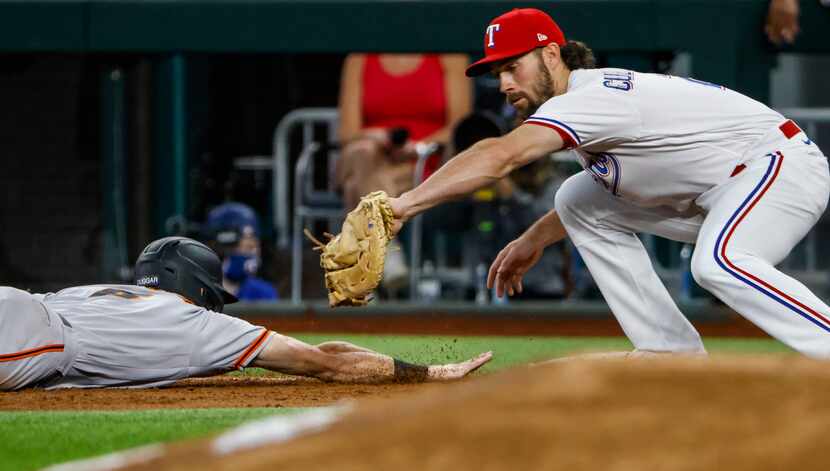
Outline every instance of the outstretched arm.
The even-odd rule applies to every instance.
[[[532,125],[522,125],[503,137],[487,139],[480,141],[452,159],[429,178],[415,188],[390,201],[393,212],[399,219],[396,230],[410,218],[438,204],[469,194],[482,187],[490,185],[507,175],[513,170],[550,153],[560,150],[563,146],[562,138],[556,133],[544,127]]]
[[[314,346],[290,337],[273,333],[269,343],[252,362],[251,366],[260,367],[285,374],[314,377],[325,381],[359,383],[400,382],[420,382],[459,379],[482,366],[492,358],[492,352],[484,353],[473,359],[461,363],[441,365],[415,365],[360,347],[344,342],[328,342]]]

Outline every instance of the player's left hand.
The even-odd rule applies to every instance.
[[[524,274],[537,263],[543,253],[544,247],[539,247],[527,237],[521,236],[508,244],[505,248],[500,251],[490,268],[487,281],[487,287],[492,289],[495,285],[497,297],[503,297],[505,292],[511,296],[523,292],[522,279]]]
[[[407,215],[407,207],[405,202],[402,198],[398,197],[396,198],[389,198],[388,202],[392,210],[394,218],[391,230],[393,237],[397,235],[409,218]]]
[[[430,381],[443,381],[459,379],[471,373],[481,367],[492,359],[493,353],[490,351],[481,354],[474,358],[460,363],[440,365],[429,366],[427,380]]]

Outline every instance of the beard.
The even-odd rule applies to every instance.
[[[550,73],[541,61],[538,63],[538,78],[535,83],[531,86],[531,92],[533,96],[523,92],[507,95],[507,102],[516,109],[517,114],[517,118],[523,121],[535,113],[539,107],[555,95],[553,79]],[[524,98],[526,105],[522,109],[513,103],[520,98]]]

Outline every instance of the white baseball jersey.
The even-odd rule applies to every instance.
[[[612,194],[642,207],[669,206],[684,212],[696,197],[728,179],[732,171],[744,158],[765,133],[784,119],[781,115],[761,103],[724,87],[686,78],[607,68],[571,71],[566,94],[549,99],[525,123],[547,126],[559,133],[568,148],[575,149],[587,171]]]
[[[696,245],[689,268],[698,284],[771,335],[803,354],[830,359],[830,307],[799,281],[775,268],[820,219],[830,196],[830,167],[819,147],[794,123],[762,104],[723,87],[688,79],[614,69],[572,71],[567,92],[548,101],[526,122],[554,129],[579,155],[586,170],[569,178],[555,195],[558,216],[620,324],[637,349],[670,352],[705,352],[698,333],[682,314],[657,275],[638,234],[643,232]]]
[[[95,285],[68,288],[53,294],[39,295],[13,290],[14,297],[31,307],[22,310],[0,297],[0,353],[23,360],[22,355],[12,356],[13,352],[37,352],[42,346],[29,343],[45,342],[52,346],[51,350],[25,358],[28,364],[0,361],[0,389],[14,389],[34,385],[49,388],[74,387],[149,387],[166,385],[183,378],[216,374],[247,366],[266,345],[270,337],[268,330],[239,319],[193,305],[178,295],[163,291],[128,285]],[[22,336],[23,331],[47,332],[42,339],[32,335]],[[48,312],[47,323],[37,320]]]

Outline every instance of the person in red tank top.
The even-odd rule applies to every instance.
[[[339,100],[341,156],[337,169],[337,181],[343,192],[345,206],[348,211],[355,206],[361,196],[372,191],[382,190],[394,197],[412,187],[416,143],[421,142],[447,143],[454,125],[471,110],[472,92],[470,82],[463,73],[468,63],[466,56],[451,54],[440,55],[426,54],[350,54],[344,62]],[[389,133],[396,129],[406,129],[409,139],[399,145],[394,145]]]

